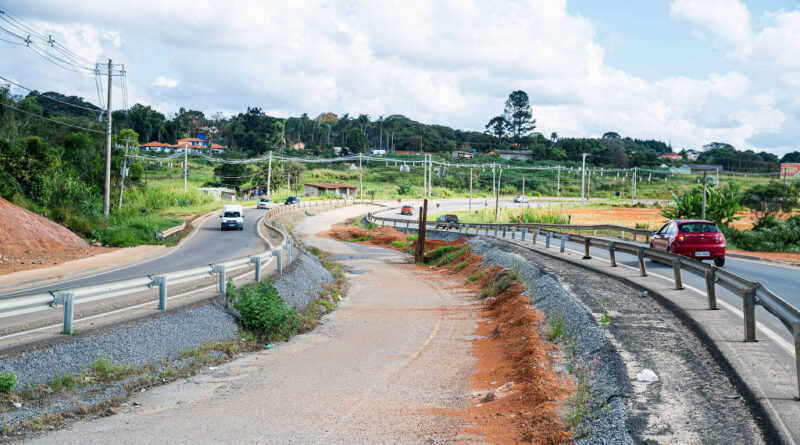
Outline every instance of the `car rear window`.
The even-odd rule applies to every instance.
[[[239,212],[237,211],[227,211],[229,212],[224,212],[224,215],[222,216],[229,218],[234,218],[239,217],[241,216]]]
[[[684,223],[679,226],[679,233],[718,233],[719,231],[716,225],[709,223]]]
[[[413,206],[409,206],[407,205],[402,207],[405,209],[411,209],[412,207]]]

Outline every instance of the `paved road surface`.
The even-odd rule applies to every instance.
[[[266,245],[257,232],[257,225],[266,210],[245,209],[245,228],[241,231],[220,231],[219,219],[217,215],[213,215],[204,220],[189,239],[163,256],[126,267],[105,272],[87,277],[72,279],[39,287],[33,287],[0,295],[0,299],[16,295],[101,283],[110,281],[144,276],[151,274],[186,268],[243,257],[264,251]]]
[[[468,296],[445,287],[450,283],[439,276],[421,279],[399,253],[357,244],[311,239],[310,243],[338,254],[353,271],[348,295],[337,310],[327,316],[319,328],[272,349],[254,353],[189,379],[152,389],[133,399],[142,405],[125,407],[120,414],[74,425],[31,442],[39,444],[62,443],[102,444],[117,443],[319,443],[329,444],[422,443],[472,439],[455,436],[463,420],[435,413],[467,403],[473,360],[469,352],[477,318]],[[296,228],[297,233],[313,234],[345,215],[354,216],[367,212],[361,205],[319,214]]]

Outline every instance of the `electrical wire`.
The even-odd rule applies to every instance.
[[[0,106],[6,107],[22,113],[58,124],[70,127],[87,131],[101,134],[105,134],[107,132],[87,128],[59,121],[32,113],[1,102],[0,101]]]

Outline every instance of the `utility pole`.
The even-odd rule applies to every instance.
[[[525,177],[523,174],[522,181],[522,196],[525,196]]]
[[[107,129],[105,171],[104,194],[103,212],[105,217],[109,216],[110,206],[111,158],[112,128],[112,60],[109,58],[108,67],[108,86],[107,109]]]
[[[121,208],[122,203],[123,199],[124,185],[127,167],[127,160],[129,148],[130,138],[126,138],[126,142],[123,163],[121,173],[120,191],[119,195],[118,208]]]
[[[558,165],[557,168],[557,197],[560,197],[560,165]]]
[[[495,222],[499,221],[498,220],[499,202],[499,194],[502,175],[502,167],[500,167],[498,176],[497,181],[497,192],[496,196],[495,217]]]
[[[287,194],[291,194],[291,173],[289,172],[287,172]]]
[[[585,173],[586,165],[585,160],[586,162],[587,153],[583,153],[582,156],[582,167],[581,174],[582,172],[581,183],[581,203],[583,204],[585,201]]]
[[[707,171],[703,170],[703,178],[702,182],[703,186],[702,195],[702,200],[701,219],[705,220],[706,218],[706,204],[707,196],[706,198],[707,176]]]
[[[493,196],[497,197],[496,196],[497,194],[496,191],[496,183],[495,170],[495,166],[496,165],[492,164],[492,180]]]
[[[423,200],[427,195],[427,157],[425,154],[423,162]]]
[[[469,196],[468,211],[471,215],[471,211],[472,191],[473,171],[470,167],[469,191]]]
[[[429,162],[429,179],[428,188],[429,186],[428,195],[430,197],[432,197],[432,190],[433,166],[432,155],[428,154]]]
[[[186,143],[184,149],[184,192],[187,192],[188,166],[188,143]]]
[[[272,155],[272,151],[270,151],[269,159],[268,164],[268,171],[267,192],[267,197],[271,199],[271,185]]]
[[[363,203],[363,174],[362,159],[362,155],[363,154],[359,153],[359,169],[360,179],[359,177],[360,183],[359,189],[360,195],[360,199]]]
[[[632,203],[635,200],[637,184],[637,168],[635,165],[632,180],[632,195],[631,199]]]

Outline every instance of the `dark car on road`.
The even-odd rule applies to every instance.
[[[668,222],[654,235],[650,245],[651,248],[686,256],[700,260],[714,260],[715,265],[719,267],[724,266],[726,251],[726,241],[724,235],[713,222],[704,220],[674,220]]]
[[[436,228],[440,228],[447,227],[459,224],[459,220],[457,215],[453,214],[442,214],[436,221]]]
[[[405,205],[401,207],[401,212],[400,210],[401,215],[414,215],[413,206],[409,205]]]
[[[300,203],[300,199],[298,197],[294,196],[287,197],[284,203],[286,205],[296,204]]]

